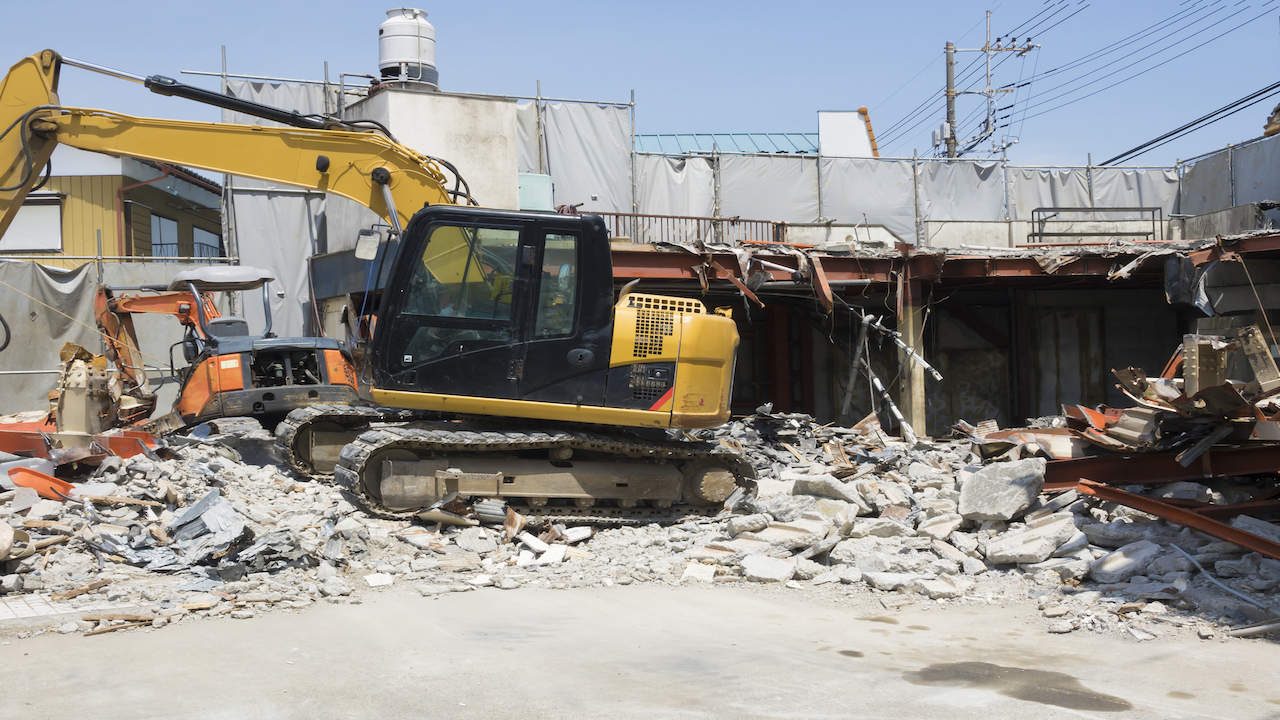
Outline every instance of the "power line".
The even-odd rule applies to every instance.
[[[1049,113],[1098,94],[1123,83],[1145,74],[1229,34],[1274,11],[1268,10],[1191,48],[1116,82],[1106,86],[1084,96],[1071,100],[1048,109],[1028,116],[1032,118]],[[1095,80],[1086,85],[1064,94],[1044,101],[1032,107],[1038,107],[1066,95],[1103,80],[1127,69],[1138,63],[1134,63]]]
[[[1247,8],[1220,19],[1206,27],[1202,28],[1183,38],[1175,40],[1166,46],[1152,52],[1122,67],[1117,68],[1102,76],[1094,79],[1078,87],[1060,93],[1045,99],[1030,108],[1039,107],[1082,90],[1115,75],[1140,64],[1160,54],[1170,50],[1207,32],[1212,28],[1244,12]],[[1114,63],[1094,69],[1073,79],[1063,82],[1045,92],[1051,92],[1068,86],[1081,80],[1093,74],[1113,67]],[[1141,52],[1153,46],[1153,43],[1125,55],[1114,62],[1118,62]],[[1217,39],[1220,35],[1209,40]],[[1242,25],[1232,29],[1238,29]],[[1167,62],[1175,58],[1170,58]]]
[[[877,103],[877,107],[886,103],[904,89],[912,82],[927,70],[934,66],[937,59],[943,57],[945,53],[940,53],[933,58],[912,77],[887,97]],[[980,25],[983,21],[979,20],[960,38],[962,39],[965,37]]]
[[[908,114],[893,124],[881,134],[881,147],[887,151],[893,146],[914,136],[917,129],[931,121],[933,112],[937,107],[939,99],[945,97],[945,88],[932,94]],[[1013,30],[998,36],[998,38],[1012,37],[1015,32],[1025,32],[1021,29],[1033,23],[1027,30],[1028,32],[1051,20],[1064,11],[1069,11],[1068,15],[1059,19],[1042,32],[1047,32],[1087,8],[1086,0],[1081,0],[1076,4],[1084,6],[1072,12],[1070,3],[1065,0],[1059,0],[1016,26]],[[962,84],[979,70],[982,59],[980,55],[962,69],[957,84]],[[998,67],[1003,58],[995,64]],[[1045,17],[1041,18],[1046,12],[1050,13]],[[972,33],[972,28],[964,34]],[[986,78],[984,74],[976,77]]]
[[[1142,154],[1180,136],[1216,121],[1264,100],[1280,91],[1280,81],[1252,93],[1166,133],[1135,147],[1101,163],[1104,166]]]
[[[1139,39],[1158,31],[1171,22],[1177,20],[1180,15],[1197,12],[1194,6],[1175,14],[1124,38],[1067,63],[1038,75],[1034,74],[1023,82],[1028,83],[1045,79],[1059,73],[1075,68],[1092,60],[1100,58],[1122,49],[1132,40]],[[1220,4],[1225,0],[1216,0],[1203,10],[1215,5]],[[1199,5],[1202,0],[1197,0],[1196,5]],[[1144,48],[1151,45],[1147,44]]]

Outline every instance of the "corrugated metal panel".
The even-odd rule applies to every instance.
[[[715,150],[731,153],[763,153],[818,154],[818,133],[714,133],[710,134],[657,134],[636,136],[636,151],[641,152],[675,154],[711,153]]]

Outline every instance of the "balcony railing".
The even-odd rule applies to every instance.
[[[624,213],[593,213],[604,217],[613,237],[626,237],[637,243],[657,243],[661,242],[690,243],[701,241],[705,243],[736,245],[757,242],[786,242],[786,223],[758,220],[745,220],[737,218],[723,218],[632,214]]]

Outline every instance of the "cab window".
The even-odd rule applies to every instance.
[[[576,235],[548,233],[545,237],[541,272],[540,276],[534,333],[534,339],[568,336],[573,334],[577,310],[578,284],[578,239]]]
[[[410,277],[401,319],[405,326],[396,343],[407,341],[402,347],[392,349],[403,368],[449,354],[459,354],[472,349],[512,342],[512,298],[520,233],[518,229],[438,225],[430,229],[427,241]]]

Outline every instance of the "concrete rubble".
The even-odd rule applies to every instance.
[[[382,520],[363,513],[335,486],[290,475],[279,463],[244,463],[245,435],[208,435],[174,444],[175,460],[140,456],[104,462],[69,501],[32,498],[16,489],[0,493],[0,600],[36,596],[83,613],[60,616],[48,630],[87,634],[163,626],[217,615],[246,620],[265,612],[301,610],[316,602],[357,603],[368,593],[403,588],[429,598],[456,592],[622,586],[637,583],[774,587],[828,597],[865,595],[891,608],[920,603],[997,604],[1019,597],[1037,601],[1046,632],[1113,632],[1138,640],[1183,631],[1214,639],[1233,627],[1266,620],[1280,580],[1280,562],[1114,503],[1072,492],[1041,493],[1046,463],[1038,458],[983,463],[968,440],[904,443],[877,431],[816,425],[807,415],[771,413],[763,406],[757,415],[695,434],[742,451],[758,471],[760,493],[713,517],[691,516],[676,524],[569,526],[496,513],[489,506],[476,526]],[[1225,490],[1183,482],[1130,489],[1156,497],[1201,497]],[[1234,522],[1259,536],[1280,538],[1280,526],[1243,515]]]

